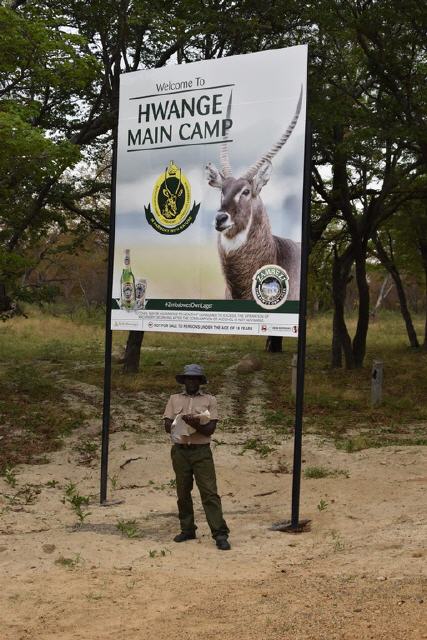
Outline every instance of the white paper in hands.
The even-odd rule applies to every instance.
[[[211,419],[209,410],[207,409],[204,411],[199,413],[193,414],[193,417],[199,418],[200,424],[204,425],[209,423]]]
[[[185,423],[182,417],[182,414],[178,414],[175,418],[171,426],[171,439],[173,443],[183,444],[188,442],[189,437],[195,430]]]
[[[175,418],[171,426],[171,439],[173,443],[181,444],[185,444],[189,441],[189,437],[197,431],[183,420],[182,414],[178,414]],[[201,426],[210,422],[210,413],[207,408],[205,411],[193,414],[190,414],[194,417],[199,418]]]

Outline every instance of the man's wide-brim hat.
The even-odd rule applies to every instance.
[[[182,373],[176,375],[176,381],[180,384],[185,384],[185,377],[196,377],[200,379],[200,384],[207,384],[207,380],[203,369],[200,365],[196,364],[189,364],[184,366],[184,369]]]

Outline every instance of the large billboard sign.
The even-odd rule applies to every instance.
[[[118,139],[112,329],[155,331],[293,336],[298,336],[307,66],[307,46],[288,48],[130,73],[121,77]]]

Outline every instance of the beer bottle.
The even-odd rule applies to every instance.
[[[126,248],[125,253],[124,262],[124,266],[121,277],[121,308],[129,310],[133,309],[135,304],[135,279],[131,269],[130,260],[130,250]]]
[[[144,304],[146,291],[147,283],[146,279],[138,278],[136,282],[135,293],[135,309],[138,310],[144,309]]]

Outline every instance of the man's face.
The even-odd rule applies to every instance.
[[[197,393],[200,387],[200,378],[196,376],[186,376],[184,379],[184,383],[186,391],[188,394],[192,395]]]

